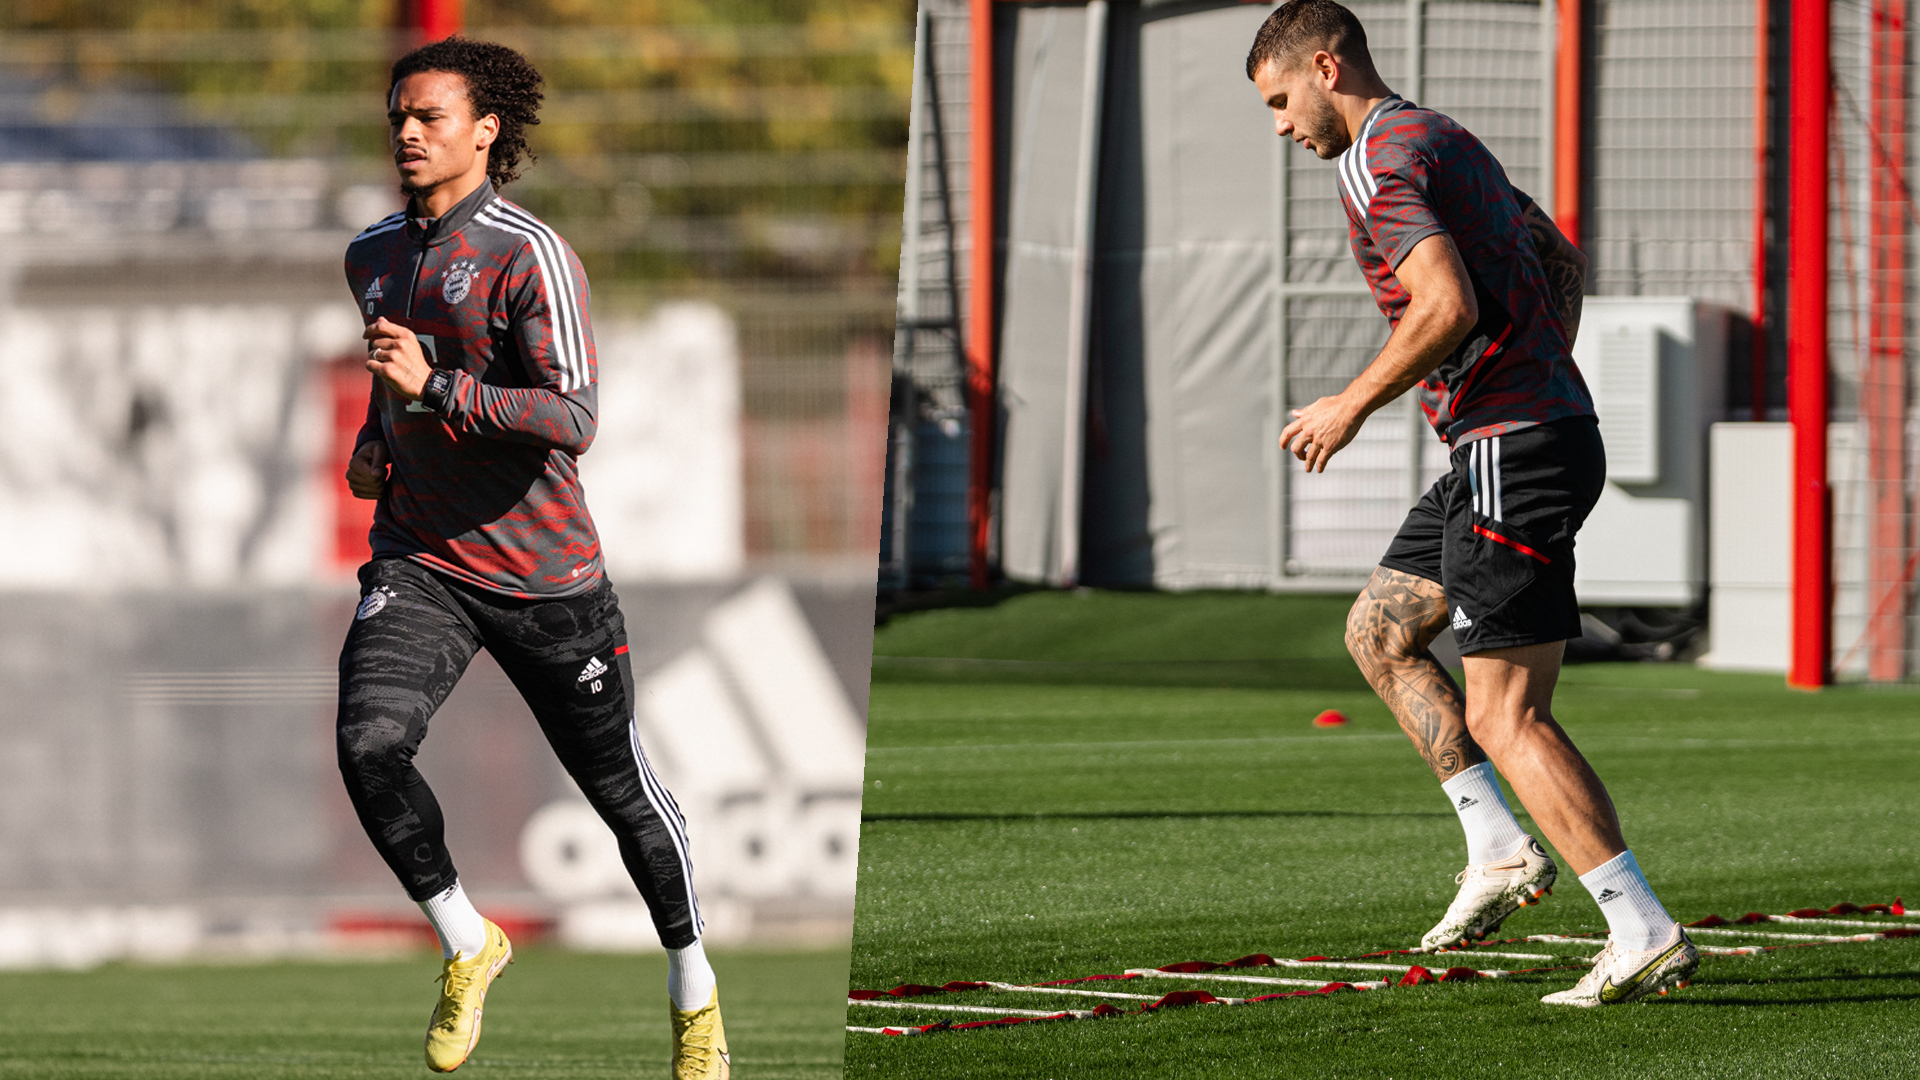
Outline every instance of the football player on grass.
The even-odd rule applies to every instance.
[[[567,243],[533,215],[496,194],[519,174],[527,126],[538,122],[542,77],[519,53],[499,45],[451,38],[410,52],[392,68],[388,105],[391,149],[407,207],[365,229],[348,247],[345,271],[365,324],[372,397],[346,475],[353,494],[376,502],[370,560],[359,572],[363,593],[341,655],[337,738],[339,762],[353,805],[370,839],[432,924],[443,949],[442,992],[425,1040],[428,1066],[444,1073],[464,1063],[479,1038],[487,988],[513,958],[508,937],[468,901],[444,840],[442,813],[413,760],[431,719],[479,648],[487,649],[519,690],[563,765],[612,831],[668,954],[674,1078],[724,1080],[730,1067],[713,972],[703,951],[684,819],[647,762],[634,726],[634,687],[621,608],[604,573],[598,536],[584,504],[576,463],[596,432],[596,365],[584,271]]]
[[[1381,352],[1343,392],[1292,411],[1279,443],[1315,473],[1352,440],[1369,415],[1410,390],[1451,454],[1451,466],[1411,511],[1348,617],[1348,650],[1440,781],[1467,834],[1468,858],[1455,900],[1420,945],[1432,951],[1486,936],[1520,906],[1540,900],[1558,872],[1543,846],[1522,830],[1501,794],[1496,767],[1598,903],[1612,931],[1609,943],[1577,987],[1543,998],[1548,1003],[1589,1006],[1626,1002],[1685,983],[1697,966],[1697,950],[1654,895],[1626,843],[1606,789],[1550,712],[1565,641],[1582,633],[1573,582],[1574,538],[1605,484],[1605,455],[1590,395],[1571,357],[1586,262],[1533,201],[1513,187],[1485,145],[1451,119],[1394,94],[1375,72],[1360,21],[1335,0],[1290,0],[1271,14],[1256,35],[1245,69],[1272,113],[1276,133],[1334,161],[1354,255],[1393,331]],[[1428,647],[1450,625],[1464,660],[1464,694]]]

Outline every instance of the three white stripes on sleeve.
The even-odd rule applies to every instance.
[[[553,328],[554,347],[561,373],[559,392],[568,393],[586,386],[589,381],[583,319],[569,263],[557,237],[547,226],[517,208],[495,201],[475,215],[476,220],[528,240],[545,284]]]
[[[1377,111],[1364,124],[1352,147],[1342,154],[1337,161],[1337,174],[1350,199],[1364,218],[1371,200],[1378,190],[1378,185],[1366,165],[1366,151],[1367,141],[1378,115]]]

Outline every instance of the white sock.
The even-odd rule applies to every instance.
[[[668,986],[675,1010],[686,1012],[704,1008],[712,998],[717,982],[700,940],[696,939],[692,944],[680,949],[667,949],[669,963]]]
[[[1630,849],[1580,877],[1580,882],[1588,888],[1608,922],[1613,942],[1626,949],[1644,951],[1664,944],[1676,923],[1656,898]]]
[[[457,882],[428,900],[417,902],[432,925],[441,944],[444,958],[450,959],[459,954],[471,959],[479,953],[486,945],[486,933],[483,919],[466,895],[461,884]]]
[[[1517,851],[1527,835],[1518,823],[1504,797],[1493,765],[1489,762],[1481,762],[1444,782],[1442,786],[1454,806],[1466,836],[1469,863],[1493,862],[1510,856]]]

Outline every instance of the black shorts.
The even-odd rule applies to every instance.
[[[1411,511],[1379,565],[1435,581],[1444,587],[1455,639],[1462,654],[1570,639],[1582,634],[1573,577],[1575,535],[1598,499],[1606,478],[1605,452],[1595,419],[1577,416],[1467,443],[1452,450],[1451,471],[1436,482]]]

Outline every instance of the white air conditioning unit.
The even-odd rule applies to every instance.
[[[1581,330],[1584,348],[1576,347],[1576,361],[1584,374],[1605,434],[1608,479],[1625,484],[1649,484],[1659,482],[1661,433],[1660,354],[1662,331],[1653,321],[1624,320],[1599,327],[1588,321]],[[1614,314],[1613,305],[1606,305],[1608,317]]]
[[[1707,438],[1709,425],[1722,418],[1729,309],[1685,297],[1587,297],[1573,355],[1593,396],[1608,459],[1608,483],[1576,542],[1576,587],[1583,606],[1693,606],[1706,595]]]

